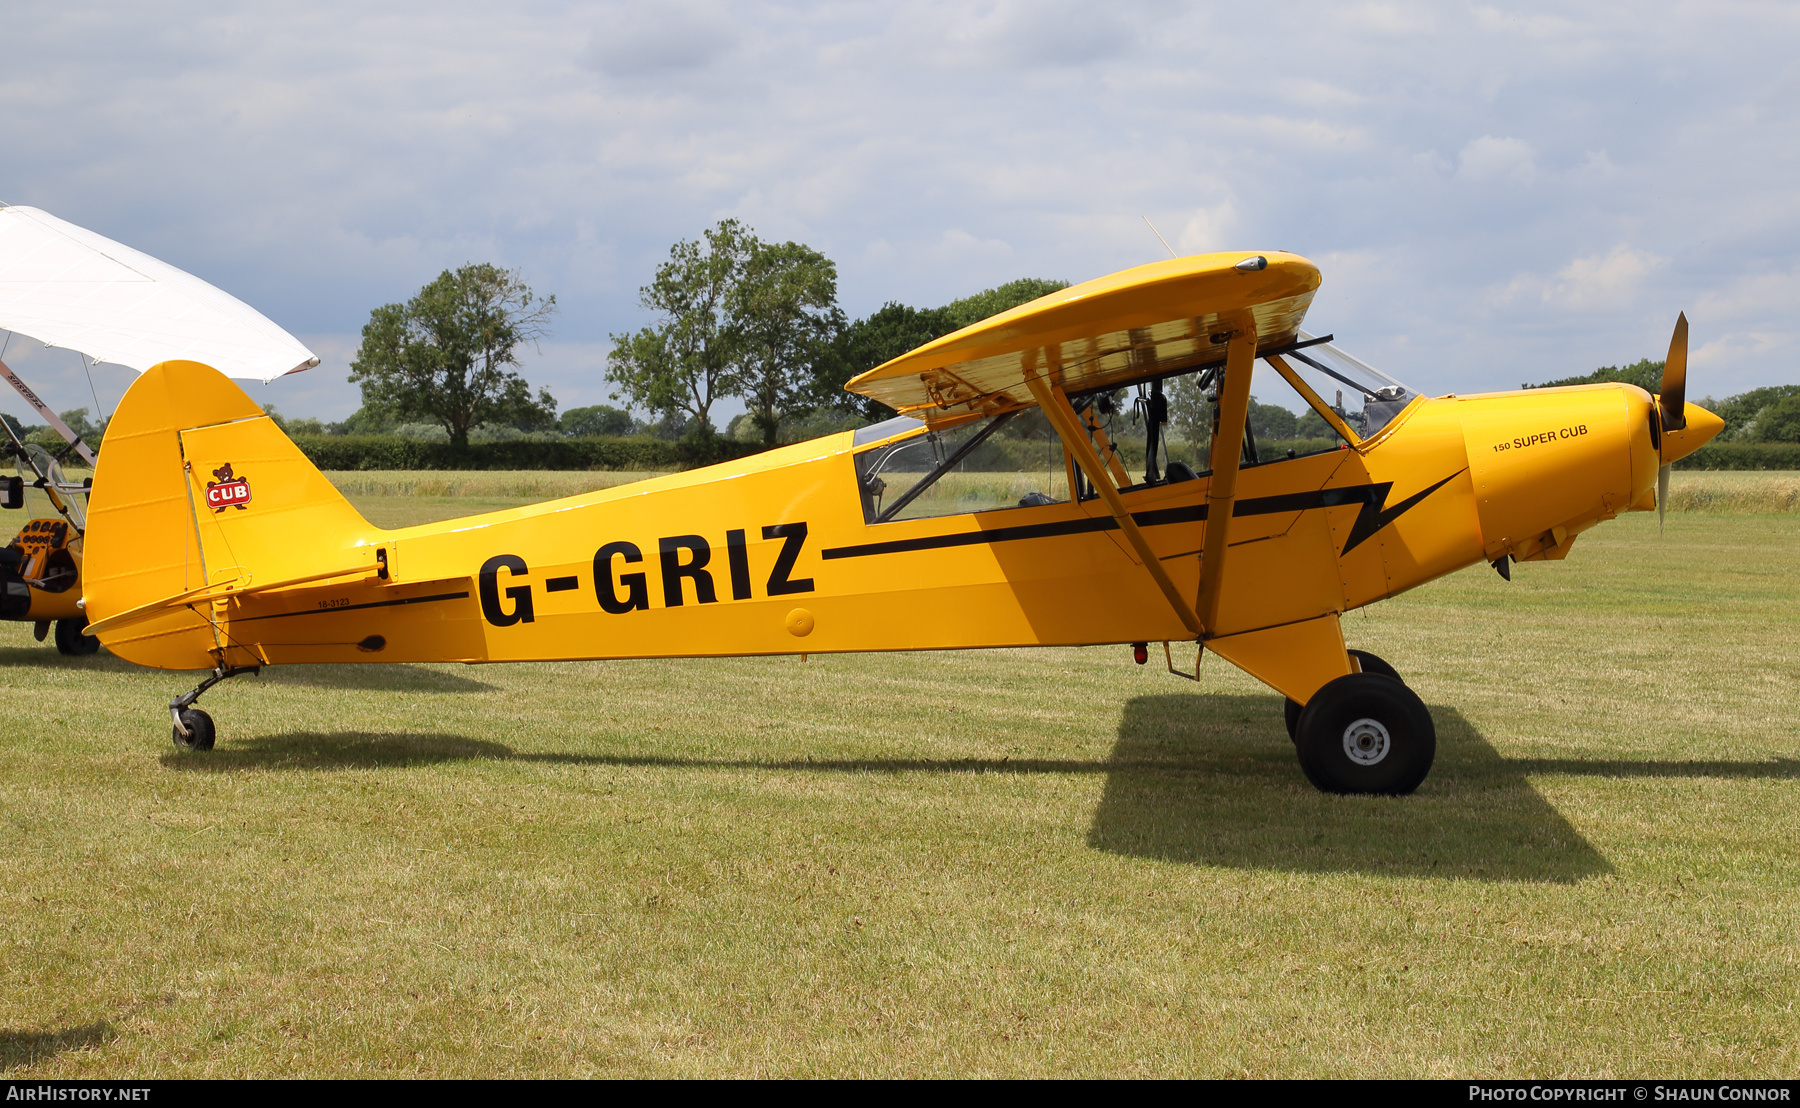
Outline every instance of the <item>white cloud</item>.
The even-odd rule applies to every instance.
[[[934,258],[943,263],[966,262],[972,260],[991,260],[999,258],[1009,258],[1015,253],[1009,244],[999,239],[981,239],[960,228],[952,228],[944,232],[932,251]]]
[[[1485,135],[1467,144],[1460,153],[1458,163],[1458,177],[1475,182],[1507,182],[1520,184],[1529,183],[1537,174],[1536,155],[1531,145],[1521,139]]]
[[[1584,312],[1633,307],[1641,297],[1644,284],[1650,276],[1666,267],[1668,260],[1621,244],[1608,253],[1573,259],[1549,279],[1527,274],[1518,275],[1495,296],[1496,303],[1509,304],[1524,299],[1534,299],[1541,304],[1569,311]]]
[[[1187,254],[1236,249],[1235,239],[1238,223],[1235,205],[1229,198],[1213,206],[1193,210],[1182,226],[1176,242],[1180,252]]]
[[[1546,299],[1575,310],[1623,306],[1638,294],[1644,282],[1650,275],[1666,266],[1667,260],[1646,252],[1621,245],[1604,256],[1576,258],[1560,271],[1546,293]]]
[[[632,77],[700,69],[722,57],[739,39],[728,6],[660,0],[654,4],[617,4],[605,10],[591,33],[582,62],[613,77]]]
[[[1800,268],[1783,271],[1766,272],[1741,276],[1730,281],[1722,288],[1709,289],[1701,293],[1694,303],[1690,314],[1696,319],[1740,320],[1745,319],[1791,318],[1800,304]]]

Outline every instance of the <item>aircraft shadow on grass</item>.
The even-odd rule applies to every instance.
[[[272,684],[317,688],[397,692],[464,693],[497,691],[500,687],[427,665],[403,664],[301,664],[267,668],[253,679]],[[0,647],[0,668],[13,667],[66,670],[75,669],[108,673],[146,673],[151,671],[106,652],[83,656],[62,656],[52,647]]]
[[[1089,846],[1112,853],[1184,863],[1316,873],[1361,872],[1446,879],[1567,883],[1612,871],[1606,859],[1529,783],[1531,775],[1800,779],[1800,761],[1653,761],[1503,758],[1454,708],[1434,707],[1439,749],[1432,773],[1418,793],[1404,798],[1334,797],[1317,793],[1302,777],[1281,721],[1278,697],[1174,694],[1136,698],[1126,703],[1113,750],[1107,759],[726,759],[626,753],[519,752],[501,743],[442,733],[295,732],[233,739],[207,753],[167,752],[162,763],[181,772],[398,768],[478,760],[499,760],[557,765],[772,772],[1105,775],[1102,794],[1088,830]]]
[[[343,732],[291,732],[226,740],[210,752],[169,751],[160,758],[165,767],[184,772],[229,773],[247,770],[349,770],[375,768],[399,768],[488,759],[513,759],[519,757],[509,747],[496,743],[447,734]]]
[[[9,667],[65,670],[74,669],[115,673],[127,673],[142,670],[136,666],[106,652],[82,656],[64,656],[47,643],[41,646],[0,648],[0,669]]]
[[[35,1064],[63,1053],[101,1045],[115,1037],[116,1031],[107,1020],[99,1020],[91,1023],[54,1031],[29,1031],[0,1028],[0,1072]]]
[[[1505,759],[1454,707],[1432,706],[1439,744],[1433,770],[1417,794],[1399,798],[1321,796],[1301,776],[1281,719],[1281,702],[1277,697],[1160,695],[1135,698],[1126,704],[1105,787],[1090,828],[1089,845],[1109,852],[1190,863],[1303,872],[1355,871],[1430,878],[1565,883],[1613,871],[1609,863],[1530,783],[1532,776],[1800,778],[1800,760],[1738,761],[1648,761],[1566,758]]]
[[[361,665],[318,664],[314,665],[285,665],[265,669],[255,680],[280,685],[347,690],[365,690],[387,692],[465,693],[498,691],[498,686],[424,665],[404,664]]]
[[[1327,797],[1313,790],[1299,771],[1276,697],[1159,695],[1135,698],[1126,704],[1111,761],[1121,767],[1109,775],[1089,831],[1090,846],[1115,853],[1197,864],[1319,873],[1354,871],[1431,878],[1564,883],[1611,871],[1610,865],[1529,782],[1531,772],[1555,772],[1539,763],[1508,761],[1454,709],[1435,706],[1438,750],[1432,772],[1418,792],[1409,797]],[[1606,772],[1605,768],[1568,760],[1564,772]]]

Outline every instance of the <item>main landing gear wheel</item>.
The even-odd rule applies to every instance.
[[[88,621],[83,615],[78,617],[56,620],[54,626],[55,645],[60,654],[73,656],[92,655],[98,651],[101,644],[97,638],[84,633]]]
[[[1416,789],[1428,773],[1435,756],[1435,726],[1421,698],[1397,680],[1371,671],[1338,677],[1321,688],[1306,705],[1297,724],[1295,740],[1301,766],[1308,779],[1322,791],[1344,794],[1406,795]]]
[[[1396,670],[1384,660],[1366,651],[1351,650],[1346,653],[1358,660],[1362,672],[1378,674],[1404,682]],[[1290,739],[1295,739],[1297,725],[1302,711],[1302,705],[1290,698],[1286,700],[1284,708],[1285,722]]]
[[[178,747],[187,750],[206,751],[213,749],[216,735],[215,725],[209,714],[197,708],[188,708],[179,713],[180,724],[188,731],[184,737],[181,728],[172,728],[173,743]]]

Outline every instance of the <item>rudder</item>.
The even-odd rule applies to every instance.
[[[228,378],[201,363],[174,360],[151,368],[127,391],[110,424],[95,472],[83,566],[84,609],[92,624],[208,586],[268,584],[373,563],[377,533],[248,395]],[[190,605],[98,635],[112,651],[132,661],[162,668],[205,668],[220,663],[225,646],[211,622]]]

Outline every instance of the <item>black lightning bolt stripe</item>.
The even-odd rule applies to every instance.
[[[1452,474],[1391,507],[1384,507],[1386,496],[1392,486],[1391,482],[1369,487],[1380,490],[1379,498],[1372,495],[1365,500],[1343,549],[1340,553],[1340,557],[1380,531],[1457,475]]]
[[[1357,504],[1361,508],[1341,554],[1349,552],[1464,471],[1457,471],[1392,507],[1385,507],[1393,482],[1385,482],[1245,499],[1234,504],[1233,517],[1278,514]],[[829,560],[1043,538],[1115,530],[1119,524],[1110,516],[870,543],[823,549],[821,559]],[[1205,521],[1207,517],[1206,503],[1132,513],[1133,522],[1146,527]]]

